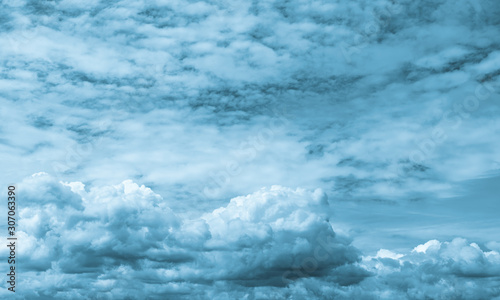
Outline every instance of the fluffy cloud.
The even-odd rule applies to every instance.
[[[274,118],[273,109],[284,106],[290,124],[274,133],[251,162],[237,161],[243,171],[207,197],[212,201],[248,193],[268,185],[319,187],[345,198],[402,202],[417,196],[423,198],[450,197],[462,181],[496,169],[498,143],[490,138],[499,128],[494,119],[498,96],[497,13],[500,7],[490,1],[421,1],[417,3],[410,1],[260,1],[252,3],[169,1],[124,1],[105,2],[93,1],[85,3],[85,10],[79,1],[46,2],[22,1],[6,4],[0,18],[4,29],[0,33],[2,57],[13,57],[0,63],[0,103],[3,108],[2,161],[13,174],[0,175],[15,181],[41,170],[53,173],[65,181],[79,180],[104,186],[129,178],[152,187],[162,195],[191,202],[192,207],[215,208],[202,200],[204,188],[214,185],[211,175],[225,169],[229,161],[226,153],[239,150],[239,145],[258,135],[268,122]],[[477,91],[482,95],[480,100],[467,98]],[[456,145],[468,145],[459,153],[455,152]]]
[[[293,190],[276,186],[269,189],[265,189],[247,196],[234,198],[227,206],[215,210],[210,214],[203,215],[202,219],[206,220],[213,238],[207,242],[207,247],[224,251],[215,257],[214,266],[222,264],[228,259],[234,266],[230,267],[231,275],[252,285],[284,285],[292,280],[300,277],[323,276],[336,267],[358,261],[358,253],[345,238],[337,237],[328,221],[327,213],[328,203],[325,195],[319,189],[312,193],[299,189]],[[359,281],[364,277],[360,275]]]
[[[127,294],[134,299],[140,299],[143,288],[152,297],[175,295],[180,297],[194,288],[208,289],[212,284],[231,286],[236,288],[270,286],[283,288],[302,278],[329,276],[334,284],[351,285],[359,282],[369,274],[356,264],[360,261],[360,252],[350,245],[349,239],[336,234],[328,220],[328,202],[325,194],[319,189],[312,192],[302,189],[292,189],[276,186],[232,199],[229,204],[195,219],[182,219],[172,212],[165,200],[150,189],[128,180],[117,185],[87,188],[80,182],[62,183],[45,173],[36,173],[18,185],[24,200],[19,212],[21,221],[18,235],[22,245],[18,254],[22,258],[20,286],[32,286],[32,289],[20,289],[19,293],[31,299],[58,298],[115,298]],[[351,274],[347,279],[342,273]]]
[[[371,295],[374,291],[382,299],[496,299],[500,297],[500,289],[498,285],[498,278],[500,274],[500,255],[497,251],[489,250],[474,243],[468,243],[464,238],[456,238],[449,242],[440,242],[436,240],[431,240],[414,248],[410,253],[400,254],[385,250],[380,250],[375,257],[368,256],[363,258],[363,266],[375,275],[362,283],[361,287],[367,295]]]
[[[449,242],[431,240],[403,253],[382,249],[374,256],[362,256],[360,251],[351,245],[349,238],[335,233],[329,221],[330,207],[325,193],[319,189],[312,191],[274,186],[262,189],[251,194],[234,198],[226,205],[196,218],[179,217],[168,206],[169,199],[164,199],[150,189],[128,180],[116,185],[89,188],[80,182],[61,183],[47,173],[36,173],[17,186],[24,203],[20,208],[20,225],[18,236],[21,245],[18,254],[21,259],[18,294],[30,299],[109,299],[124,298],[133,299],[174,297],[180,299],[234,299],[242,297],[284,299],[300,298],[317,299],[429,299],[471,299],[500,297],[497,280],[500,275],[500,254],[494,241],[483,247],[459,237]]]
[[[359,276],[360,272],[353,272],[353,269],[340,269],[336,277],[333,271],[329,276],[302,278],[283,288],[275,287],[256,287],[249,290],[239,291],[235,289],[228,295],[219,299],[236,299],[249,295],[254,298],[293,299],[403,299],[419,300],[424,299],[500,299],[500,289],[498,285],[498,278],[500,274],[500,254],[496,251],[481,247],[462,238],[456,238],[449,242],[440,242],[436,240],[431,240],[408,251],[398,253],[381,248],[375,256],[364,256],[359,265],[369,276],[358,283],[344,286],[335,280],[341,277],[345,278],[354,275]]]

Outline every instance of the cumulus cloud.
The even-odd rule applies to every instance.
[[[319,276],[327,274],[336,267],[358,261],[358,252],[345,238],[337,237],[332,228],[325,213],[328,205],[326,197],[322,191],[318,190],[312,193],[300,189],[294,190],[273,186],[270,190],[265,189],[244,197],[233,198],[227,206],[215,210],[210,214],[203,215],[202,219],[206,220],[213,238],[207,243],[207,247],[224,251],[220,257],[216,257],[215,265],[223,264],[227,257],[238,264],[231,268],[231,276],[250,281],[248,284],[257,285],[267,284],[276,285],[284,285],[294,279],[301,277]],[[241,263],[246,260],[250,265]]]
[[[456,238],[449,242],[441,242],[437,240],[432,240],[417,246],[410,252],[401,254],[391,253],[387,250],[381,250],[375,257],[367,256],[363,258],[363,265],[375,275],[362,283],[361,287],[368,296],[375,292],[383,299],[497,299],[500,295],[500,290],[498,286],[498,276],[500,276],[500,254],[496,251],[469,242],[462,238]]]
[[[289,299],[410,299],[500,299],[500,290],[498,286],[498,277],[500,273],[500,254],[496,251],[469,242],[462,238],[456,238],[451,241],[442,242],[435,240],[431,240],[410,250],[400,253],[385,249],[380,249],[375,256],[364,256],[359,265],[365,271],[368,276],[358,283],[343,286],[334,280],[341,277],[345,278],[357,273],[352,270],[339,268],[338,277],[331,274],[327,276],[302,278],[285,287],[258,287],[243,291],[236,290],[220,299],[235,299],[249,295],[256,298]]]
[[[300,297],[311,299],[395,299],[471,299],[500,297],[497,280],[500,275],[500,255],[495,241],[482,246],[459,237],[448,242],[431,240],[405,252],[381,249],[373,256],[363,256],[360,250],[352,246],[350,238],[335,232],[329,220],[329,202],[325,193],[319,189],[313,191],[275,186],[261,189],[251,194],[234,198],[226,205],[193,219],[179,216],[168,207],[169,199],[164,199],[150,189],[128,180],[116,185],[89,188],[80,182],[59,182],[49,174],[37,173],[25,179],[18,187],[24,200],[19,212],[21,221],[17,237],[22,244],[17,255],[22,258],[19,294],[27,299],[112,299],[121,298],[134,299],[172,297],[179,299],[232,299],[248,297],[257,298],[290,299]]]
[[[19,293],[31,299],[58,298],[114,298],[127,294],[134,299],[141,299],[143,286],[151,297],[174,295],[180,297],[194,288],[210,289],[213,284],[220,286],[251,287],[271,286],[284,288],[303,278],[328,276],[334,284],[351,285],[359,282],[369,274],[356,264],[361,260],[360,252],[350,244],[349,239],[334,232],[328,220],[328,199],[321,189],[312,191],[274,186],[262,189],[250,195],[233,198],[227,205],[194,219],[179,218],[168,206],[169,199],[164,199],[150,189],[127,180],[117,185],[87,188],[82,182],[61,183],[47,173],[36,173],[18,185],[24,200],[19,212],[21,220],[18,236],[23,245],[18,252],[22,258],[20,286],[32,286],[34,289],[21,289]]]

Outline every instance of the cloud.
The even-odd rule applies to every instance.
[[[379,294],[381,299],[391,299],[395,298],[412,299],[491,299],[500,297],[500,290],[498,286],[498,278],[500,274],[500,254],[496,251],[480,247],[475,243],[470,243],[462,238],[456,238],[449,242],[440,242],[436,240],[431,240],[415,247],[412,251],[405,254],[397,254],[387,250],[380,250],[376,257],[367,256],[363,258],[363,266],[375,275],[363,282],[360,286],[365,292],[367,296],[375,291],[369,291],[372,287]]]
[[[25,179],[17,188],[22,192],[24,205],[18,210],[21,219],[18,236],[23,245],[17,254],[22,258],[20,285],[31,289],[19,289],[19,294],[30,299],[83,299],[90,298],[113,299],[119,298],[139,299],[145,295],[153,299],[162,297],[232,299],[248,296],[287,299],[291,297],[306,297],[312,299],[395,299],[437,299],[471,299],[500,297],[497,280],[500,275],[500,256],[494,241],[483,247],[459,237],[447,242],[431,240],[405,252],[380,249],[375,256],[362,255],[361,251],[351,245],[351,239],[334,231],[329,221],[330,207],[326,194],[321,190],[294,189],[277,186],[261,189],[251,194],[234,198],[226,205],[195,218],[188,218],[174,213],[168,206],[169,200],[163,198],[148,188],[128,180],[116,185],[89,188],[80,182],[62,183],[46,173],[38,173]]]
[[[206,220],[213,238],[207,242],[207,247],[224,252],[223,256],[215,258],[215,266],[223,263],[229,257],[229,261],[236,262],[235,266],[229,268],[232,279],[239,279],[251,285],[284,285],[293,279],[301,277],[320,276],[327,274],[336,267],[358,261],[358,253],[356,249],[349,245],[349,241],[341,237],[337,237],[327,219],[328,202],[323,192],[318,190],[312,193],[299,189],[293,190],[276,186],[269,189],[264,189],[244,197],[233,198],[227,206],[213,211],[212,213],[203,215],[202,219]],[[246,260],[248,264],[241,263]]]
[[[379,275],[368,277],[353,246],[369,253],[385,248],[377,259],[395,267],[405,255],[395,250],[431,239],[450,240],[454,235],[477,241],[478,245],[493,243],[498,225],[496,193],[499,167],[498,141],[499,81],[498,27],[500,4],[488,0],[391,1],[337,1],[271,0],[248,2],[221,1],[70,1],[43,2],[27,0],[5,2],[0,15],[0,58],[0,161],[5,171],[0,174],[0,181],[23,183],[26,205],[21,210],[27,259],[25,265],[31,277],[27,283],[41,291],[32,297],[86,298],[84,287],[91,286],[92,297],[125,297],[131,290],[210,298],[309,298],[329,296],[360,299],[395,294],[406,298],[404,291],[373,283]],[[468,285],[465,278],[478,270],[441,255],[435,260],[454,262],[445,280],[457,290]],[[321,188],[335,208],[318,203],[314,189]],[[412,254],[426,257],[438,246],[432,242]],[[312,260],[317,249],[324,260],[316,266]],[[487,276],[473,282],[489,289]],[[51,288],[55,283],[69,288],[61,292]],[[52,174],[54,178],[44,174],[24,178],[41,170]],[[334,256],[322,256],[322,248],[330,249]],[[266,188],[275,185],[306,189]],[[417,269],[421,266],[414,260],[406,262]],[[209,281],[213,289],[203,293]],[[286,272],[289,282],[279,277]]]
[[[247,293],[252,297],[271,297],[275,299],[291,299],[296,298],[319,299],[444,299],[500,299],[500,290],[498,286],[498,277],[500,273],[500,254],[496,251],[480,247],[475,243],[470,243],[462,238],[456,238],[449,242],[440,242],[436,240],[431,240],[410,250],[400,253],[381,248],[375,256],[364,256],[359,265],[365,272],[365,279],[356,283],[343,286],[337,281],[335,275],[303,278],[283,288],[273,287],[258,287],[242,292],[235,290],[226,298],[230,299],[241,297]],[[353,272],[353,269],[344,269],[340,267],[338,276],[345,279],[352,275],[359,276],[360,272]]]
[[[263,125],[274,118],[273,109],[283,106],[291,123],[275,134],[251,165],[211,198],[231,198],[269,185],[321,187],[328,193],[333,190],[345,198],[372,198],[403,202],[416,193],[437,197],[449,197],[458,183],[492,170],[491,163],[497,161],[496,142],[490,139],[499,126],[488,113],[497,111],[498,89],[485,90],[485,84],[497,85],[498,56],[494,42],[497,35],[496,16],[500,6],[488,1],[463,1],[458,6],[452,1],[427,1],[416,3],[409,1],[338,1],[262,1],[251,3],[164,1],[118,1],[108,4],[96,1],[86,2],[84,10],[78,0],[41,4],[31,1],[6,4],[0,38],[6,46],[0,49],[2,56],[16,58],[0,64],[2,75],[0,82],[2,117],[17,130],[5,130],[2,145],[7,169],[17,169],[9,162],[24,159],[25,165],[11,176],[18,181],[35,172],[48,171],[66,181],[80,180],[106,185],[128,178],[155,188],[161,195],[195,202],[193,207],[214,208],[202,200],[204,187],[213,183],[210,175],[225,168],[227,152],[236,150],[241,142],[258,134]],[[477,88],[490,94],[470,112],[463,107],[465,98],[474,94]],[[347,189],[335,182],[351,182],[357,189]],[[459,154],[453,150],[460,144],[469,145]],[[459,114],[454,110],[457,104],[465,111]],[[469,108],[477,102],[469,99]],[[91,151],[79,151],[90,145]],[[355,164],[341,163],[351,159]]]
[[[23,192],[23,205],[18,212],[21,219],[18,236],[23,245],[18,252],[22,259],[20,286],[31,286],[36,288],[19,290],[20,294],[33,299],[76,297],[81,299],[103,294],[103,299],[127,294],[134,299],[140,299],[142,287],[150,287],[151,297],[183,294],[198,286],[209,290],[213,284],[232,286],[236,288],[270,286],[285,288],[301,278],[328,277],[335,283],[347,286],[360,282],[369,274],[357,265],[360,260],[360,252],[351,246],[348,238],[334,232],[328,220],[329,205],[326,195],[319,189],[313,191],[272,186],[248,195],[233,198],[227,205],[194,219],[181,218],[167,206],[169,202],[148,188],[127,180],[117,185],[87,188],[82,182],[61,183],[46,173],[37,173],[23,181],[17,188]]]

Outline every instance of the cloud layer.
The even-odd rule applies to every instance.
[[[489,172],[498,172],[497,141],[491,138],[498,130],[499,55],[497,42],[499,5],[491,1],[464,1],[452,1],[336,1],[262,1],[236,4],[225,1],[145,1],[86,2],[84,7],[77,1],[46,2],[22,1],[6,4],[1,19],[5,27],[0,36],[5,45],[0,54],[11,59],[1,62],[0,97],[3,109],[2,150],[7,153],[3,160],[15,181],[38,171],[50,172],[61,179],[109,184],[131,178],[153,187],[162,195],[198,201],[196,206],[212,209],[222,203],[205,204],[253,191],[267,185],[318,187],[351,198],[372,200],[371,195],[390,201],[419,197],[453,197],[456,185]],[[277,108],[290,121],[264,142],[248,144],[260,149],[253,160],[245,160],[228,154],[259,135],[277,115]],[[221,184],[209,175],[221,173],[234,159],[243,171]],[[26,163],[13,165],[21,156]]]
[[[430,241],[416,247],[409,253],[401,254],[382,249],[374,256],[363,256],[359,250],[352,246],[349,238],[335,233],[328,219],[329,204],[326,195],[320,190],[311,191],[274,186],[262,189],[251,194],[234,198],[226,205],[195,219],[180,218],[168,206],[169,199],[164,199],[147,187],[138,185],[130,180],[111,186],[87,188],[80,182],[62,183],[45,173],[37,173],[23,181],[17,189],[22,192],[23,205],[19,212],[22,221],[18,232],[20,267],[18,295],[23,299],[207,299],[265,298],[288,299],[304,297],[312,299],[328,299],[333,297],[341,299],[427,299],[491,299],[499,296],[500,257],[498,244],[494,243],[483,246],[458,238],[450,242]]]
[[[354,284],[368,275],[356,263],[361,260],[359,251],[350,245],[349,239],[335,234],[327,217],[328,200],[321,190],[311,192],[301,189],[294,190],[277,186],[261,190],[249,195],[232,199],[229,204],[195,219],[180,219],[168,206],[168,199],[164,200],[150,189],[128,180],[117,185],[86,189],[81,182],[61,183],[46,173],[37,173],[23,181],[18,188],[22,192],[23,206],[19,212],[21,220],[18,236],[23,245],[20,250],[22,276],[20,286],[32,288],[20,288],[20,293],[30,299],[54,299],[121,298],[127,296],[141,300],[146,294],[152,299],[163,297],[182,297],[195,291],[200,297],[215,284],[240,287],[270,286],[283,287],[299,278],[327,276],[339,268],[348,270],[358,277],[338,280],[344,284]]]
[[[498,297],[498,250],[500,162],[499,116],[500,67],[498,1],[485,0],[381,1],[271,0],[240,2],[221,0],[193,1],[189,0],[43,1],[3,1],[0,13],[0,152],[0,182],[21,183],[21,202],[23,294],[26,299],[144,298],[159,299],[294,299],[493,298]]]

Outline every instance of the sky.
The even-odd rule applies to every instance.
[[[97,0],[29,1],[2,1],[0,12],[0,180],[5,192],[11,183],[18,189],[18,272],[16,299],[500,299],[500,197],[500,3],[493,0],[426,0],[328,1],[324,0],[200,1],[101,1]],[[0,297],[13,297],[3,279]],[[8,270],[7,259],[0,260],[0,270]],[[2,257],[9,256],[6,247],[1,248]],[[0,213],[7,214],[7,207],[1,206]],[[0,223],[4,234],[8,224]]]

